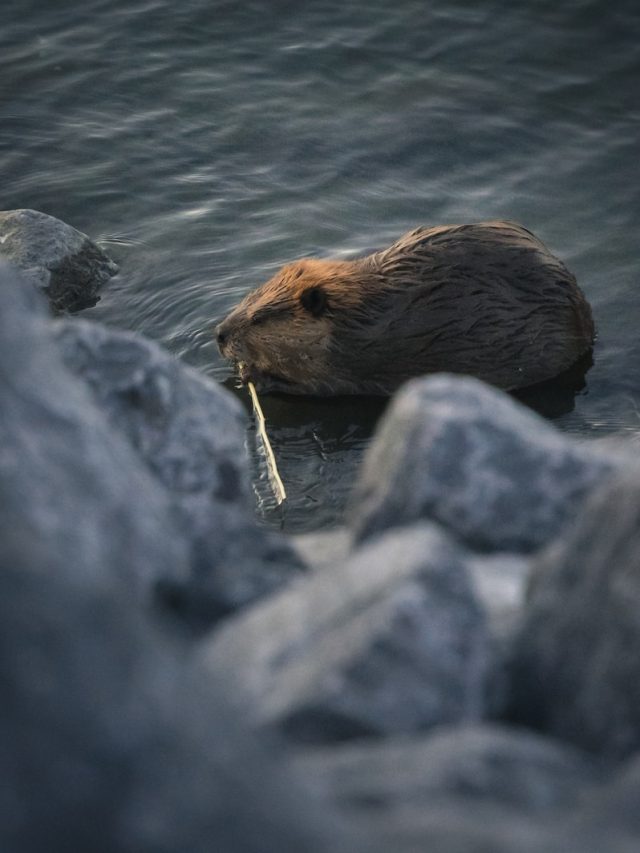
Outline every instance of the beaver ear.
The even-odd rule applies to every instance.
[[[321,316],[324,312],[327,306],[327,297],[323,288],[319,286],[312,286],[304,290],[300,296],[300,301],[302,305],[312,316],[317,317]]]

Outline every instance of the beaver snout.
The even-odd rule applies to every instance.
[[[229,318],[227,318],[214,327],[214,334],[220,353],[225,357],[225,348],[228,348],[229,342],[234,330],[233,324],[229,322]]]
[[[214,333],[219,350],[222,352],[223,347],[227,339],[227,332],[225,331],[224,324],[219,324],[214,328]]]

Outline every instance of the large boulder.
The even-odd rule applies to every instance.
[[[46,540],[34,534],[32,520],[17,510],[13,497],[15,485],[0,474],[0,679],[1,683],[0,730],[3,782],[0,788],[0,849],[25,853],[92,851],[99,853],[209,853],[212,849],[233,853],[280,853],[284,850],[352,851],[347,833],[333,828],[329,809],[321,810],[277,757],[275,745],[263,737],[261,745],[241,726],[224,700],[227,687],[221,682],[205,684],[184,666],[183,653],[158,634],[118,573],[118,561],[123,555],[115,531],[113,554],[104,551],[89,564],[85,552],[67,550],[65,528],[58,526]],[[133,527],[145,521],[134,515]]]
[[[100,576],[104,571],[116,572],[135,593],[145,598],[154,593],[158,583],[176,585],[188,578],[188,554],[186,544],[174,520],[169,498],[156,484],[127,441],[108,426],[86,387],[66,370],[51,337],[51,321],[43,314],[39,295],[21,281],[15,271],[3,266],[0,270],[2,305],[0,312],[0,477],[3,511],[19,518],[26,538],[33,537],[61,563],[80,564],[86,576]]]
[[[99,292],[106,281],[117,273],[118,267],[89,237],[60,220],[35,210],[20,209],[0,212],[0,257],[16,265],[30,281],[45,293],[54,311],[76,311],[95,305],[99,300]]]
[[[66,370],[51,337],[51,323],[38,303],[38,294],[19,280],[13,270],[0,269],[0,655],[0,752],[4,782],[0,788],[0,849],[32,853],[89,850],[101,853],[207,853],[214,848],[235,853],[279,853],[283,850],[334,851],[348,836],[335,830],[278,759],[273,742],[258,743],[239,723],[224,697],[228,688],[223,682],[207,683],[188,665],[181,634],[149,607],[150,594],[160,582],[186,577],[190,557],[167,495],[120,433],[107,424],[85,385]]]
[[[113,432],[124,437],[172,503],[174,521],[190,548],[190,570],[187,582],[167,590],[174,605],[197,622],[206,624],[230,611],[276,589],[301,570],[303,563],[282,535],[258,526],[255,518],[246,450],[244,413],[230,392],[178,361],[154,343],[132,333],[117,331],[89,321],[75,319],[56,322],[53,332],[66,366],[84,381]]]
[[[515,720],[557,736],[610,759],[620,759],[640,750],[640,539],[640,473],[631,471],[618,476],[592,497],[572,530],[534,565],[525,611],[513,646],[510,670],[510,715]]]
[[[530,553],[552,541],[576,514],[585,498],[619,464],[615,458],[579,445],[505,394],[474,379],[442,375],[411,381],[399,392],[379,425],[377,435],[367,454],[353,494],[350,525],[359,541],[393,527],[431,518],[445,527],[453,536],[475,550]]]
[[[424,525],[396,534],[391,534],[356,552],[346,563],[329,567],[292,583],[288,588],[227,621],[203,648],[204,669],[234,685],[240,706],[256,725],[277,725],[293,739],[310,742],[340,740],[351,737],[413,731],[448,722],[477,719],[483,714],[488,669],[488,638],[484,615],[477,603],[460,554],[437,529]]]

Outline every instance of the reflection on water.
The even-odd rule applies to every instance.
[[[519,5],[503,0],[403,0],[391,6],[382,0],[306,4],[191,0],[176,4],[161,0],[65,0],[45,7],[35,0],[5,0],[0,38],[0,162],[4,208],[33,207],[59,217],[100,240],[122,269],[88,317],[147,334],[217,381],[229,378],[209,331],[245,293],[290,259],[307,255],[348,257],[389,243],[413,226],[511,217],[537,233],[575,274],[593,306],[599,334],[584,389],[558,386],[535,389],[522,398],[576,436],[640,436],[639,263],[640,8],[634,0],[572,0]],[[271,399],[264,401],[274,447],[292,496],[285,524],[292,529],[326,526],[338,520],[381,403]],[[273,510],[253,455],[260,512],[269,519]]]

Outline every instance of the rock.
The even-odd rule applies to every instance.
[[[432,733],[305,750],[296,759],[303,773],[317,783],[325,795],[335,800],[346,812],[380,810],[387,812],[410,807],[425,811],[458,801],[502,806],[531,818],[567,811],[589,787],[597,784],[599,776],[594,762],[577,750],[533,733],[497,725],[478,724],[441,727]]]
[[[344,565],[335,565],[292,583],[288,588],[229,620],[203,648],[204,669],[232,683],[240,705],[256,724],[277,725],[296,741],[319,742],[426,729],[439,723],[478,719],[484,710],[485,677],[489,669],[487,631],[483,613],[475,601],[463,561],[445,537],[434,528],[425,525],[391,534],[356,552]]]
[[[474,594],[486,613],[490,642],[490,671],[487,678],[487,716],[498,717],[503,713],[509,692],[508,679],[508,669],[514,634],[519,627],[531,564],[531,558],[520,555],[501,553],[482,556],[469,551],[465,561],[473,586]]]
[[[291,536],[291,543],[304,563],[315,569],[319,569],[339,563],[343,563],[347,558],[351,550],[352,545],[350,532],[344,526],[332,529],[310,532]]]
[[[326,851],[359,849],[332,819],[332,810],[320,807],[277,757],[276,744],[263,737],[261,745],[239,723],[224,700],[225,686],[219,682],[205,686],[184,665],[181,652],[155,631],[112,564],[121,555],[116,543],[113,556],[103,553],[104,566],[86,566],[83,552],[69,552],[64,541],[66,530],[59,526],[48,542],[33,535],[31,520],[16,510],[5,479],[0,477],[0,677],[2,684],[0,731],[3,783],[0,787],[0,849],[25,853],[76,851],[144,853],[209,853],[212,849],[233,853],[280,853],[284,850]]]
[[[601,785],[586,793],[573,818],[573,822],[576,832],[595,834],[605,837],[614,828],[618,833],[635,842],[637,851],[640,846],[640,812],[638,808],[640,801],[640,756],[636,754],[621,765],[618,770]],[[603,845],[603,849],[609,849],[608,845]]]
[[[619,475],[595,494],[566,538],[543,555],[533,567],[526,608],[513,648],[510,670],[510,718],[549,733],[614,761],[640,750],[640,659],[636,651],[640,645],[640,473],[631,471]]]
[[[473,584],[475,594],[488,616],[492,635],[499,644],[506,645],[510,642],[513,632],[516,628],[524,605],[527,583],[531,568],[531,559],[517,554],[498,553],[487,556],[469,553],[466,562]]]
[[[360,849],[349,834],[333,824],[331,812],[315,802],[277,754],[282,749],[264,735],[261,744],[243,728],[225,699],[228,687],[220,681],[204,683],[201,673],[191,666],[181,634],[148,607],[149,592],[164,578],[180,579],[189,557],[164,488],[148,473],[127,441],[105,421],[84,384],[66,370],[53,343],[51,326],[36,292],[5,267],[0,269],[0,670],[0,753],[3,775],[0,791],[0,849],[31,853],[91,850],[100,853],[208,853],[213,849],[236,853],[279,853],[283,850],[348,851]]]
[[[229,392],[178,361],[155,344],[133,333],[116,331],[86,320],[61,320],[55,324],[55,336],[66,366],[88,384],[94,400],[114,432],[125,437],[159,485],[169,493],[176,525],[190,546],[190,573],[185,583],[166,590],[173,604],[192,621],[205,624],[281,586],[302,569],[303,563],[282,535],[258,526],[255,517],[246,451],[244,416],[238,403]]]
[[[370,841],[369,850],[388,851],[395,853],[489,853],[605,853],[637,853],[639,840],[619,831],[614,825],[596,833],[581,831],[558,820],[542,822],[495,805],[454,801],[426,809],[408,807],[389,812],[380,810],[361,817],[353,823],[363,832],[368,834]]]
[[[21,209],[0,212],[0,257],[16,265],[24,275],[46,294],[54,311],[77,311],[95,305],[99,300],[99,290],[118,270],[117,265],[107,257],[105,253],[85,235],[58,219],[35,210]]]
[[[301,774],[314,782],[320,796],[334,801],[350,824],[368,839],[365,849],[406,853],[517,853],[637,853],[640,834],[637,803],[640,795],[640,760],[636,758],[613,780],[593,758],[564,744],[523,730],[492,724],[440,727],[428,734],[297,749],[296,764]]]
[[[85,386],[66,370],[51,338],[51,321],[43,315],[38,294],[21,281],[15,271],[3,265],[0,269],[0,481],[3,490],[2,509],[19,519],[26,537],[33,537],[61,563],[80,564],[88,580],[113,571],[137,594],[148,601],[159,583],[174,585],[188,577],[187,547],[173,520],[170,503],[124,439],[107,426]]]
[[[619,461],[577,444],[505,394],[473,379],[441,375],[412,381],[400,391],[381,420],[376,437],[367,454],[353,495],[350,524],[359,541],[387,529],[433,518],[464,544],[480,552],[503,551],[530,553],[549,543],[577,513],[581,504],[589,492],[606,478]]]

